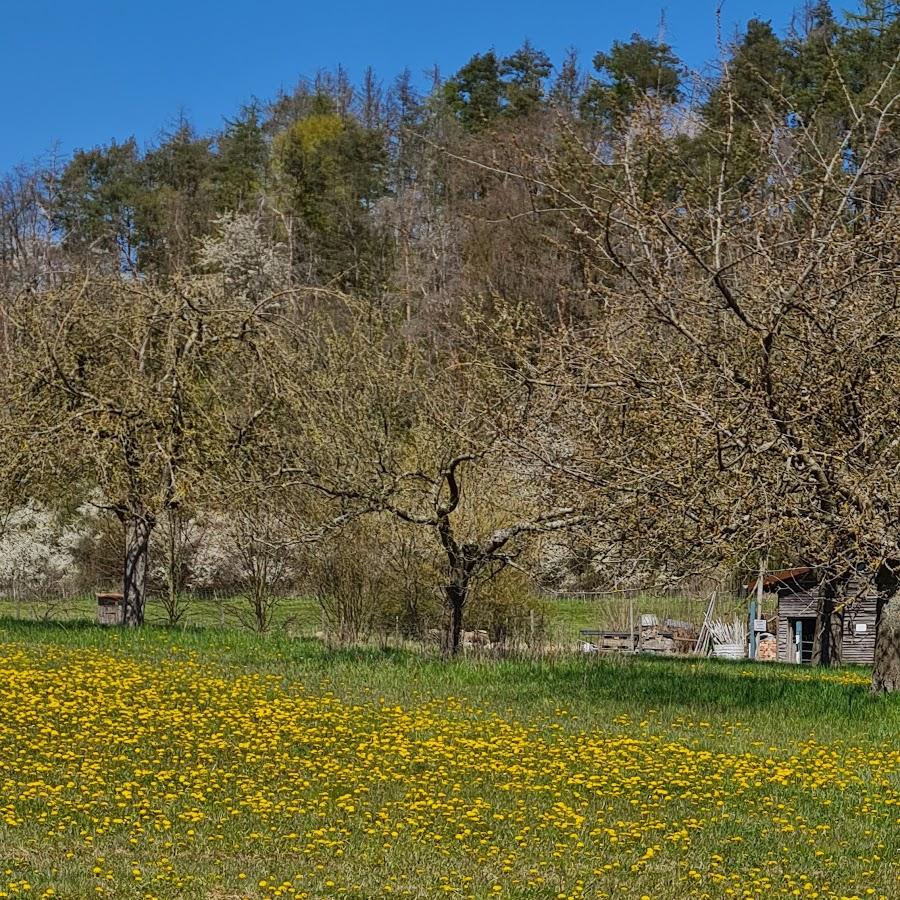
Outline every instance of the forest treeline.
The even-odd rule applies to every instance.
[[[900,688],[900,601],[891,600],[900,553],[900,307],[897,297],[900,9],[895,3],[867,0],[855,12],[838,15],[823,1],[798,11],[787,34],[752,19],[701,74],[689,72],[666,41],[633,34],[583,62],[573,53],[557,61],[529,42],[507,57],[488,49],[422,91],[408,71],[385,83],[371,69],[357,85],[340,69],[300,82],[292,92],[245,106],[215,134],[201,135],[183,118],[150,147],[129,138],[11,173],[0,185],[0,285],[3,350],[2,491],[7,524],[90,508],[122,524],[127,620],[141,623],[151,558],[177,618],[178,598],[206,541],[231,560],[228,579],[244,584],[264,629],[271,599],[289,587],[336,599],[335,624],[350,640],[383,615],[414,635],[441,622],[455,651],[468,607],[519,594],[523,583],[582,589],[635,582],[669,584],[702,574],[804,561],[822,573],[817,652],[821,662],[841,659],[832,623],[853,600],[845,588],[865,575],[884,592],[874,681],[879,689]]]

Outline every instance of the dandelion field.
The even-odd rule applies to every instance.
[[[406,653],[366,650],[328,654],[313,642],[221,632],[146,630],[139,632],[0,622],[0,897],[247,898],[292,897],[533,897],[537,898],[900,897],[900,703],[867,695],[865,671],[819,671],[709,662],[581,659],[443,663]]]

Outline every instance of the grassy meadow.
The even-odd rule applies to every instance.
[[[624,597],[564,597],[529,598],[543,620],[544,639],[547,644],[572,649],[578,645],[581,629],[626,630],[629,626],[629,600]],[[0,597],[0,617],[47,622],[95,621],[97,608],[94,596],[17,600]],[[246,626],[249,615],[247,601],[239,597],[185,597],[181,601],[184,611],[178,627],[239,629]],[[296,637],[313,637],[323,629],[321,608],[314,597],[284,597],[277,602],[273,618],[273,630],[286,632]],[[670,618],[701,623],[708,604],[706,597],[664,597],[648,595],[634,598],[632,602],[635,622],[642,613],[654,613],[661,621]],[[715,615],[729,621],[735,615],[746,616],[746,600],[727,599],[717,601]],[[159,598],[151,596],[147,603],[146,618],[151,625],[164,625],[167,619],[164,607]]]
[[[0,896],[162,898],[385,897],[831,898],[900,897],[900,701],[867,694],[868,672],[852,669],[828,671],[707,661],[562,656],[552,661],[464,659],[451,663],[396,649],[328,652],[316,641],[222,629],[99,629],[85,622],[47,623],[2,620],[0,624]]]

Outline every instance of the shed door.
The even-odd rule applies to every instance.
[[[815,617],[803,617],[801,618],[789,618],[789,643],[790,649],[789,658],[791,662],[806,664],[811,664],[812,661],[816,619]]]

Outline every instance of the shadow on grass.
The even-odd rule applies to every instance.
[[[58,619],[25,619],[12,616],[0,615],[0,630],[7,632],[17,632],[24,635],[32,634],[36,637],[44,637],[48,634],[57,633],[95,632],[106,629],[87,618]]]
[[[882,713],[900,721],[900,700],[871,694],[868,685],[869,671],[859,668],[819,671],[784,665],[738,663],[710,660],[639,658],[568,660],[553,664],[530,664],[529,681],[560,698],[594,698],[597,702],[666,710],[695,716],[704,712],[734,716],[763,714],[796,719],[866,718]]]
[[[651,657],[573,656],[553,660],[461,658],[447,663],[438,656],[395,647],[328,648],[319,641],[274,633],[262,635],[244,631],[193,626],[187,628],[148,624],[139,629],[104,628],[86,619],[42,622],[0,617],[0,636],[31,642],[137,650],[165,658],[175,648],[208,656],[210,662],[282,673],[286,679],[334,677],[347,683],[391,683],[397,691],[414,683],[436,695],[456,694],[520,707],[577,704],[582,708],[656,709],[677,716],[777,717],[780,721],[860,721],[869,719],[880,728],[900,726],[900,698],[872,695],[868,688],[866,669],[818,670],[785,665]]]

